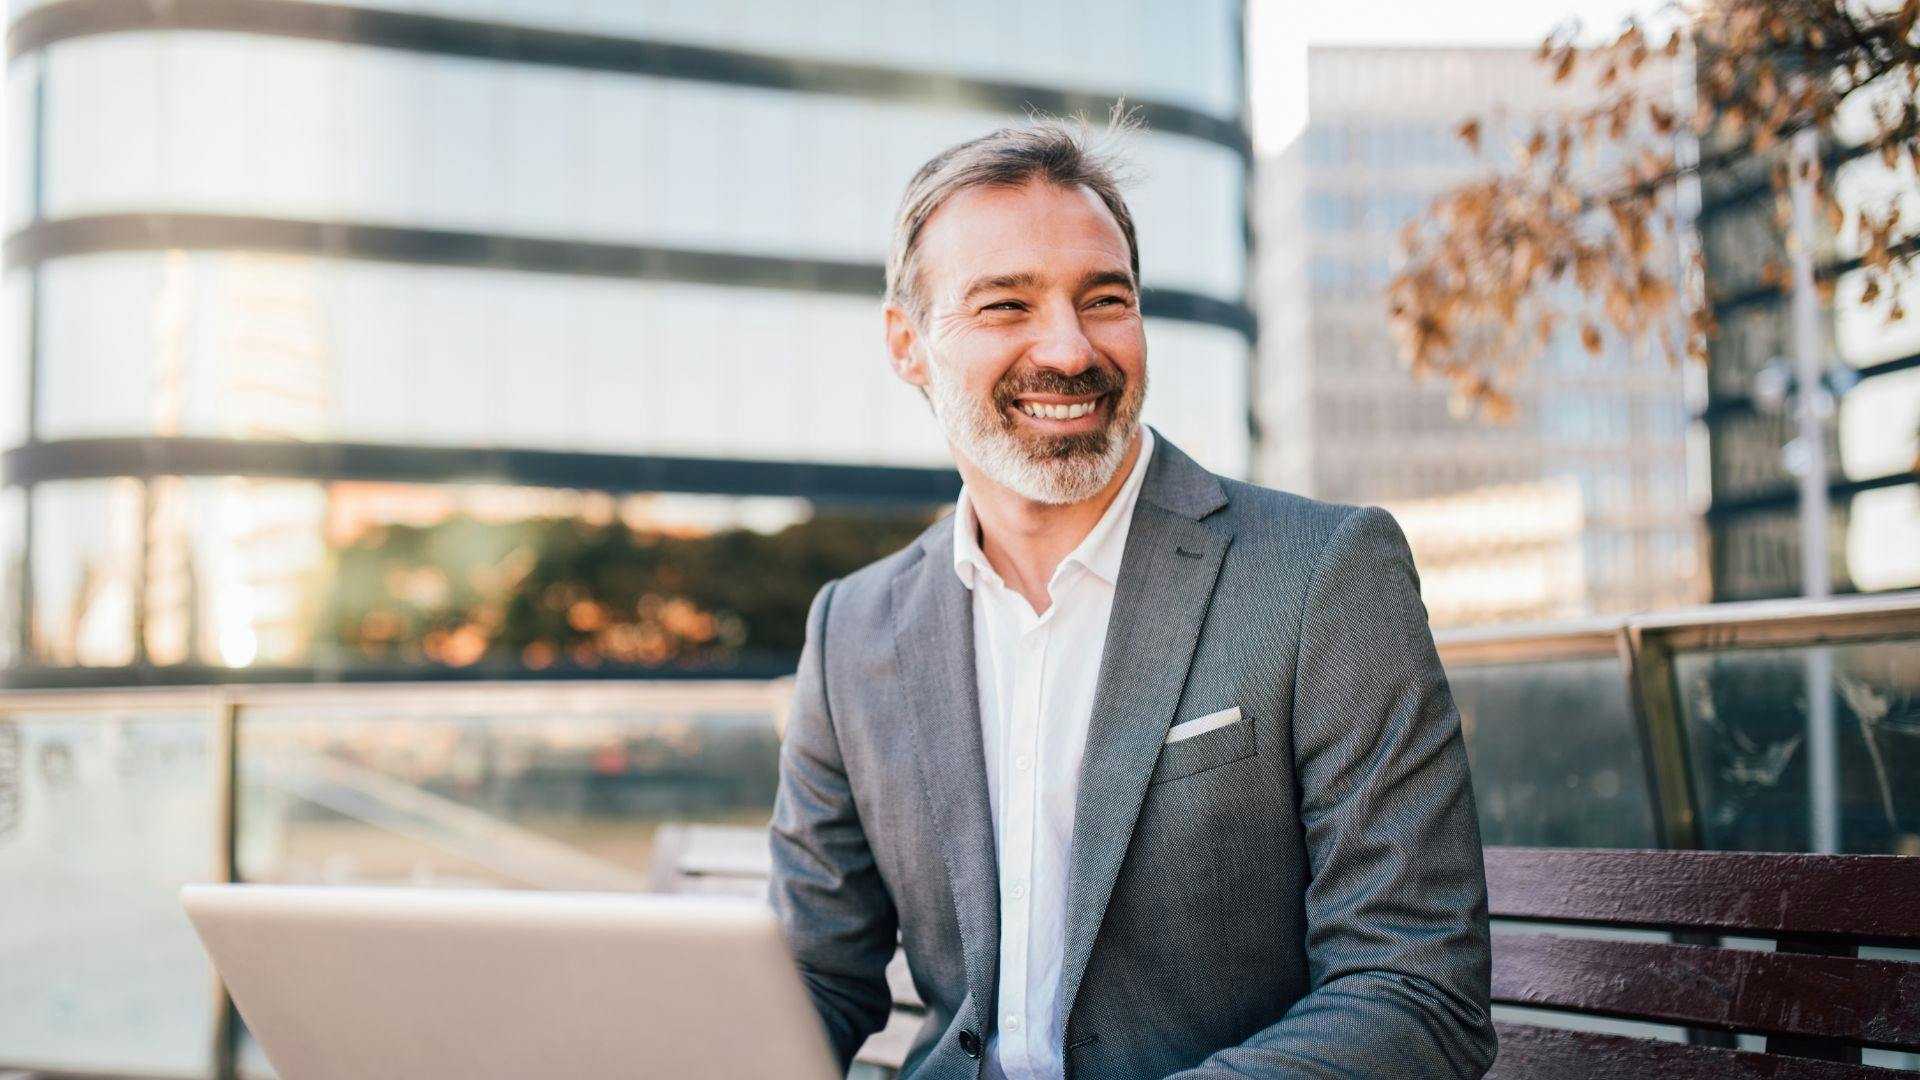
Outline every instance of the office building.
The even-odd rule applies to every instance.
[[[911,537],[958,490],[943,441],[921,400],[886,368],[877,306],[890,216],[912,170],[938,149],[1041,112],[1103,117],[1117,97],[1139,108],[1150,130],[1131,144],[1154,381],[1146,418],[1212,469],[1245,476],[1251,459],[1246,125],[1240,0],[1103,8],[993,0],[956,19],[934,4],[387,2],[358,7],[291,0],[185,0],[153,6],[59,0],[15,6],[9,28],[5,297],[10,316],[0,388],[0,673],[13,685],[589,670],[788,671],[813,588]]]
[[[1768,171],[1778,154],[1711,177],[1703,186],[1699,230],[1719,334],[1711,343],[1706,409],[1712,502],[1707,515],[1715,600],[1731,601],[1800,596],[1808,591],[1803,572],[1802,514],[1822,510],[1802,507],[1798,476],[1802,462],[1795,382],[1793,296],[1782,284],[1790,256]],[[1920,586],[1920,318],[1888,321],[1889,306],[1901,300],[1910,313],[1917,304],[1913,289],[1882,289],[1877,300],[1864,302],[1856,236],[1831,232],[1823,213],[1815,218],[1817,273],[1833,287],[1817,305],[1827,497],[1828,570],[1825,592],[1882,591]],[[1890,196],[1904,201],[1910,217],[1917,190],[1911,176],[1859,148],[1871,138],[1869,90],[1844,105],[1824,153],[1848,218]]]
[[[1596,357],[1569,333],[1531,361],[1515,387],[1518,419],[1505,425],[1450,414],[1446,385],[1415,380],[1395,356],[1384,295],[1399,232],[1441,193],[1496,167],[1507,132],[1596,99],[1577,85],[1555,85],[1530,48],[1316,47],[1308,50],[1308,116],[1303,135],[1263,171],[1258,202],[1262,328],[1258,377],[1259,480],[1326,499],[1386,505],[1405,521],[1426,588],[1437,624],[1549,619],[1681,605],[1705,599],[1699,552],[1704,485],[1688,477],[1689,372],[1671,367],[1658,348],[1635,348],[1611,338]],[[1469,115],[1485,121],[1488,158],[1479,160],[1454,132]],[[1669,75],[1651,69],[1641,76],[1656,90]]]

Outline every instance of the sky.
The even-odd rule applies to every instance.
[[[1616,32],[1629,15],[1653,16],[1662,10],[1665,0],[1392,0],[1249,0],[1249,76],[1255,146],[1260,155],[1278,154],[1305,124],[1305,52],[1307,45],[1502,44],[1536,45],[1559,25],[1578,18],[1586,39]]]

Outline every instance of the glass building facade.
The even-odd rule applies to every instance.
[[[1708,517],[1716,602],[1834,593],[1892,591],[1920,586],[1920,321],[1889,318],[1891,308],[1914,303],[1912,283],[1867,297],[1859,263],[1865,247],[1856,227],[1832,232],[1820,215],[1815,270],[1832,288],[1820,298],[1816,335],[1825,383],[1820,392],[1828,492],[1825,510],[1802,507],[1792,295],[1767,273],[1791,265],[1790,248],[1768,171],[1788,156],[1781,149],[1713,175],[1703,187],[1699,224],[1707,278],[1721,332],[1712,343],[1706,408],[1712,499]],[[1873,151],[1873,109],[1905,104],[1898,85],[1859,92],[1844,103],[1823,154],[1845,220],[1894,200],[1908,219],[1920,208],[1920,186]],[[1802,515],[1825,512],[1829,562],[1825,582],[1804,581]]]
[[[183,0],[159,8],[59,0],[14,6],[9,33],[4,351],[0,351],[0,669],[14,686],[341,676],[438,669],[501,673],[622,667],[756,675],[790,667],[805,601],[819,582],[895,548],[948,503],[958,486],[935,421],[884,363],[878,304],[890,216],[911,171],[940,148],[1041,112],[1102,118],[1116,98],[1139,107],[1149,129],[1130,144],[1154,379],[1146,418],[1210,468],[1244,476],[1251,462],[1246,125],[1240,3],[1130,4],[1095,21],[1065,4],[991,3],[955,16],[931,4],[401,2],[354,7],[287,0]]]
[[[1610,335],[1598,354],[1589,354],[1576,335],[1579,297],[1561,300],[1562,331],[1541,356],[1529,357],[1511,387],[1518,418],[1505,425],[1453,414],[1442,380],[1417,381],[1400,360],[1388,326],[1387,288],[1402,230],[1443,193],[1502,168],[1507,140],[1540,121],[1599,101],[1599,92],[1579,82],[1557,85],[1527,47],[1326,47],[1307,50],[1307,128],[1265,172],[1259,201],[1263,235],[1299,237],[1298,243],[1262,245],[1259,288],[1263,314],[1258,412],[1261,434],[1256,472],[1260,482],[1341,502],[1380,502],[1402,521],[1421,571],[1424,598],[1436,626],[1548,620],[1678,607],[1705,601],[1702,516],[1707,486],[1690,465],[1690,402],[1701,374],[1670,365],[1655,342],[1623,342]],[[1487,123],[1487,157],[1476,156],[1455,133],[1470,115]],[[1674,76],[1656,63],[1640,75],[1657,94]]]

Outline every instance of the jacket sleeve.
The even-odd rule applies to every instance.
[[[884,971],[895,950],[898,913],[882,880],[860,820],[842,758],[826,690],[825,667],[827,616],[836,582],[827,584],[816,597],[809,612],[806,635],[780,755],[779,780],[771,825],[770,901],[844,1073],[867,1037],[885,1026],[893,1004]]]
[[[1279,1021],[1177,1076],[1185,1080],[1281,1078],[1481,1077],[1495,1058],[1496,1038],[1489,1015],[1490,967],[1486,889],[1480,839],[1460,721],[1431,637],[1410,550],[1390,514],[1372,507],[1349,513],[1317,560],[1302,617],[1293,699],[1294,763],[1311,874],[1305,897],[1306,942],[1311,988]]]

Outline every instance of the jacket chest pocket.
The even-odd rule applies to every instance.
[[[1238,719],[1217,728],[1164,745],[1149,781],[1151,785],[1187,777],[1232,763],[1254,755],[1257,750],[1252,717],[1243,714]]]

